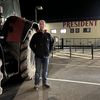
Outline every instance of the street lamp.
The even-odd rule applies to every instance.
[[[37,22],[37,10],[43,10],[43,7],[41,6],[36,6],[35,9],[35,22]]]

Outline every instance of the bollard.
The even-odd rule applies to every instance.
[[[0,58],[0,96],[2,93],[1,81],[3,79],[3,75],[1,71],[2,61]]]
[[[65,48],[64,47],[64,39],[62,37],[61,42],[61,49]]]
[[[92,60],[93,58],[93,44],[91,44],[91,48]]]
[[[84,52],[84,44],[83,46],[83,54]]]
[[[76,51],[76,44],[75,46],[75,53]]]
[[[71,51],[72,53],[71,48],[71,44],[70,46],[70,50],[69,48],[70,52],[70,59],[71,57]]]

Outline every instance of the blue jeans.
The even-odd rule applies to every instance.
[[[42,83],[45,84],[46,84],[47,80],[48,71],[49,57],[47,57],[39,58],[35,57],[35,69],[36,67],[35,76],[35,85],[39,85],[40,81],[41,72],[42,70]]]

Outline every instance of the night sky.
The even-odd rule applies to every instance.
[[[22,17],[24,17],[29,20],[33,20],[34,22],[35,16],[35,7],[37,6],[41,6],[39,5],[43,6],[43,10],[39,11],[38,9],[37,14],[38,17],[37,18],[38,20],[43,19],[47,21],[48,22],[61,21],[72,20],[76,20],[93,19],[100,19],[100,0],[19,0],[20,2],[21,13]]]

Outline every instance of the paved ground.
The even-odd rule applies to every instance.
[[[39,91],[36,91],[33,89],[34,85],[34,80],[20,82],[16,81],[13,78],[9,83],[9,85],[7,84],[3,94],[0,96],[0,100],[100,100],[100,54],[99,52],[95,52],[94,55],[94,59],[91,59],[91,53],[88,52],[88,51],[83,54],[82,52],[73,52],[72,56],[71,56],[72,58],[70,59],[68,51],[64,50],[63,51],[55,52],[53,56],[54,57],[50,59],[49,71],[48,82],[50,84],[51,88],[49,89],[44,89],[40,83],[40,87]]]

